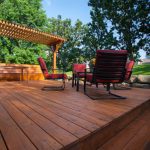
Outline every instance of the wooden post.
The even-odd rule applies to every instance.
[[[57,69],[57,64],[56,66],[57,60],[57,54],[60,47],[62,43],[58,43],[60,44],[57,44],[52,47],[54,48],[53,55],[53,74],[56,74],[56,70],[54,69]]]
[[[56,62],[57,52],[55,50],[53,53],[53,73],[56,74],[56,70],[54,69],[57,69]]]

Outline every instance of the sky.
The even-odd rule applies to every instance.
[[[43,3],[43,7],[46,12],[47,16],[51,18],[51,17],[55,17],[55,18],[59,15],[63,16],[62,17],[62,19],[67,19],[67,18],[71,19],[73,24],[75,23],[78,18],[80,20],[85,24],[91,21],[90,16],[90,7],[88,5],[88,1],[90,0],[43,0],[42,5]]]
[[[73,24],[75,23],[77,19],[78,19],[84,23],[85,24],[91,21],[90,14],[90,7],[88,5],[88,1],[90,0],[43,0],[42,2],[43,6],[43,10],[44,9],[46,13],[49,18],[53,18],[51,17],[57,18],[58,15],[61,15],[62,17],[62,19],[71,19]],[[146,53],[142,50],[140,50],[141,59],[145,58]]]

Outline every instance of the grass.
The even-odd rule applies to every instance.
[[[136,65],[133,69],[133,73],[131,74],[136,75],[150,75],[150,64],[144,64],[140,65]]]
[[[150,75],[150,64],[144,64],[140,65],[135,65],[133,69],[132,75]],[[71,78],[72,74],[72,71],[69,71],[67,72],[66,73],[68,77],[70,76]]]
[[[69,71],[67,72],[66,73],[68,77],[70,76],[71,78],[72,74],[72,71]]]

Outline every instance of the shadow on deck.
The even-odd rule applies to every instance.
[[[148,144],[150,137],[150,128],[149,130],[150,122],[150,93],[148,89],[142,89],[134,88],[131,90],[120,90],[113,91],[117,94],[128,97],[127,99],[123,100],[106,98],[106,99],[92,100],[81,92],[76,92],[76,88],[71,88],[71,84],[69,82],[64,91],[42,91],[41,88],[46,84],[55,84],[54,82],[44,81],[30,81],[28,82],[0,82],[0,149],[19,150],[26,150],[39,149],[43,150],[58,149],[85,150],[108,149],[120,149],[132,147],[132,149],[140,148],[144,149]],[[95,92],[96,95],[101,94],[101,90]],[[90,92],[94,93],[93,88],[90,88]]]

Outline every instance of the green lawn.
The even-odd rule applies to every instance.
[[[66,73],[68,77],[70,76],[71,78],[72,74],[72,71],[69,71],[67,72]]]
[[[145,64],[141,65],[136,65],[133,70],[133,75],[150,75],[150,64]]]
[[[145,64],[141,65],[135,65],[133,69],[133,73],[131,74],[136,75],[150,75],[150,64]],[[72,76],[72,71],[68,71],[67,73],[66,71],[67,76],[71,76],[70,77]]]

